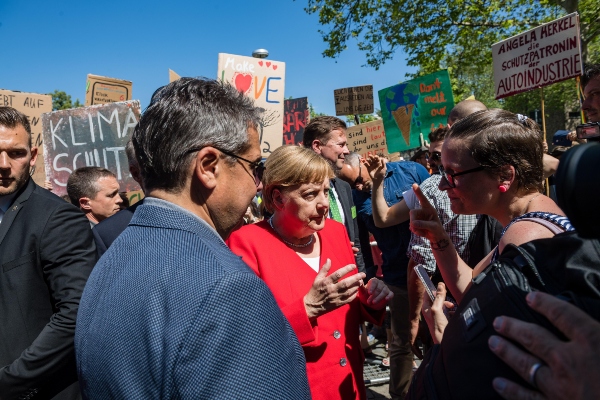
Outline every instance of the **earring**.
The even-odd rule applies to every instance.
[[[508,191],[506,190],[508,190],[506,186],[502,185],[501,184],[498,188],[501,193],[504,193]]]

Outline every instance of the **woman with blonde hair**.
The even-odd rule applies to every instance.
[[[256,224],[244,226],[229,237],[228,244],[233,252],[239,255],[271,289],[277,302],[296,333],[305,353],[310,388],[314,399],[366,399],[366,393],[363,380],[363,355],[359,340],[359,323],[365,320],[378,324],[384,320],[386,302],[394,296],[383,283],[376,278],[363,285],[364,274],[357,271],[351,246],[344,225],[328,218],[329,204],[329,181],[334,172],[324,159],[309,149],[296,146],[284,146],[275,150],[266,161],[263,183],[263,200],[272,217]]]

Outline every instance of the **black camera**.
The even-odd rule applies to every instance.
[[[590,123],[583,124],[576,127],[576,132],[578,139],[588,139],[596,141],[600,141],[600,122],[592,122]]]

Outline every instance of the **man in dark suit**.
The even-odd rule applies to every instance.
[[[0,107],[0,261],[2,268],[0,281],[0,399],[21,399],[76,398],[79,392],[76,385],[64,390],[77,380],[73,342],[79,300],[87,279],[96,261],[96,252],[87,219],[77,208],[35,184],[28,173],[35,164],[38,148],[32,147],[30,126],[25,115],[9,107]]]
[[[260,115],[251,100],[226,83],[203,79],[182,78],[156,91],[134,131],[132,139],[147,196],[137,209],[129,225],[101,258],[91,275],[82,298],[75,338],[79,378],[84,396],[88,398],[150,399],[167,398],[196,399],[310,399],[304,354],[292,329],[265,283],[238,257],[223,242],[239,223],[261,184],[263,168],[257,129]]]
[[[349,153],[346,136],[346,125],[341,119],[331,116],[321,116],[313,119],[305,128],[303,139],[303,145],[307,148],[311,149],[328,161],[336,173],[343,167],[345,155]],[[335,178],[330,180],[330,217],[344,223],[349,237],[356,251],[355,258],[357,267],[360,272],[366,272],[361,248],[356,215],[356,209],[353,202],[351,188],[349,184],[340,179]]]
[[[118,236],[123,232],[130,222],[137,207],[143,204],[143,199],[133,205],[125,209],[102,221],[93,227],[92,231],[99,256],[102,256]],[[125,148],[125,152],[127,156],[129,166],[129,170],[134,180],[139,184],[143,192],[143,183],[140,172],[138,163],[135,156],[135,151],[130,139]]]

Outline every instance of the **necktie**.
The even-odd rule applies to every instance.
[[[342,219],[334,193],[333,188],[329,187],[329,192],[330,214],[335,221],[342,222]]]

